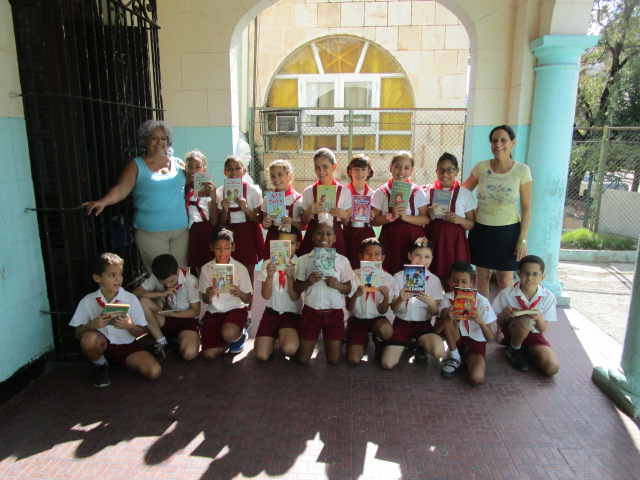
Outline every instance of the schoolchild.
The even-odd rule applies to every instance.
[[[253,285],[255,266],[262,257],[264,246],[264,240],[262,226],[262,195],[255,186],[243,181],[241,194],[236,203],[232,203],[229,199],[224,197],[224,188],[218,188],[216,193],[218,213],[218,224],[223,227],[233,232],[237,247],[234,259],[244,265],[248,271],[250,280]],[[243,160],[236,156],[228,156],[224,165],[224,173],[227,178],[242,179],[247,170]]]
[[[518,273],[520,280],[515,285],[502,289],[491,306],[497,314],[497,323],[504,336],[501,343],[507,347],[506,356],[510,365],[519,371],[529,371],[528,356],[545,375],[551,376],[557,374],[560,368],[559,362],[544,334],[547,330],[550,322],[557,322],[556,309],[556,300],[554,294],[539,283],[545,278],[544,272],[545,268],[544,262],[540,257],[533,255],[528,255],[520,259]],[[529,314],[518,315],[518,311],[533,311]]]
[[[336,364],[340,361],[341,343],[345,336],[344,311],[344,295],[351,293],[354,274],[347,259],[342,255],[336,252],[335,265],[335,276],[328,276],[324,279],[320,272],[314,271],[314,250],[300,258],[296,275],[296,291],[300,294],[305,293],[303,310],[299,328],[300,346],[298,354],[298,362],[304,365],[309,363],[319,336],[322,331],[326,359],[328,364]],[[334,244],[336,236],[333,223],[320,222],[313,231],[313,237],[316,247],[329,248]]]
[[[455,296],[455,288],[474,289],[474,272],[472,266],[466,261],[454,261],[449,268],[448,281],[451,291],[445,294],[440,306],[440,316],[437,324],[441,325],[446,338],[453,337],[448,357],[444,360],[440,375],[446,378],[453,378],[461,366],[463,361],[467,364],[469,384],[478,385],[484,383],[486,367],[486,344],[493,339],[493,333],[489,324],[496,321],[496,317],[487,298],[476,292],[476,302],[472,309],[464,317],[457,313],[451,311],[451,306]]]
[[[382,283],[377,292],[365,292],[361,279],[361,272],[359,268],[354,271],[355,276],[354,281],[357,286],[355,292],[346,298],[346,307],[352,314],[348,321],[347,332],[347,360],[350,365],[358,365],[362,360],[368,340],[369,333],[371,333],[376,349],[376,358],[380,360],[383,342],[390,339],[393,334],[393,327],[386,315],[389,313],[390,298],[393,298],[393,278],[386,272],[382,271]],[[361,242],[360,260],[382,262],[384,258],[383,246],[375,236]]]
[[[428,210],[425,192],[418,186],[412,183],[410,179],[414,166],[414,160],[411,152],[400,152],[393,157],[389,168],[392,176],[391,180],[377,189],[372,197],[372,208],[376,215],[373,224],[382,226],[379,238],[387,251],[383,267],[392,275],[402,270],[406,255],[415,240],[424,236],[424,226],[429,223]],[[406,182],[411,184],[410,198],[405,203],[389,208],[394,181],[399,182]]]
[[[374,173],[372,168],[371,161],[365,154],[356,154],[351,159],[347,167],[347,174],[351,181],[347,186],[352,196],[361,195],[372,197],[374,191],[367,183],[372,177]],[[346,246],[346,256],[349,260],[352,268],[355,269],[359,267],[362,240],[377,236],[371,226],[371,222],[375,215],[371,209],[368,222],[355,222],[351,221],[348,225],[344,227],[344,234]],[[349,207],[346,212],[351,218],[353,207]]]
[[[69,324],[75,328],[75,336],[80,342],[82,353],[95,365],[92,375],[93,385],[98,388],[106,387],[110,384],[109,371],[109,363],[128,367],[150,380],[158,378],[162,370],[160,365],[149,352],[145,351],[135,339],[146,332],[146,322],[143,311],[136,296],[122,288],[124,262],[118,255],[111,253],[103,253],[94,261],[92,278],[100,286],[96,292],[86,295],[80,302]],[[129,308],[126,317],[102,313],[104,306],[109,303],[129,304]]]
[[[194,174],[207,172],[207,159],[203,153],[196,149],[186,154],[185,163],[185,173],[187,178],[186,201],[189,224],[189,234],[188,265],[198,274],[203,264],[212,260],[212,253],[209,247],[212,229],[217,224],[218,216],[218,210],[212,199],[216,194],[216,186],[211,182],[206,182],[203,186],[204,192],[194,192]]]
[[[352,204],[351,192],[341,184],[336,181],[333,176],[337,167],[336,158],[333,152],[327,148],[321,148],[313,155],[314,170],[318,179],[316,183],[305,188],[302,195],[302,206],[301,220],[303,224],[307,225],[307,230],[302,243],[297,253],[300,258],[314,249],[314,230],[320,219],[333,223],[335,234],[335,244],[329,246],[335,248],[340,255],[346,255],[346,249],[342,224],[347,225],[350,221],[350,217],[346,211]],[[336,185],[336,207],[332,208],[328,213],[323,211],[323,203],[318,195],[317,189],[321,185]]]
[[[429,269],[439,277],[447,292],[447,278],[450,266],[454,261],[459,260],[470,263],[470,253],[466,235],[467,231],[472,229],[475,224],[475,213],[476,203],[471,193],[460,185],[456,178],[459,171],[458,159],[450,153],[444,153],[438,160],[436,169],[437,181],[426,192],[429,209],[430,221],[425,228],[426,235],[434,245],[434,259]],[[445,214],[443,218],[434,218],[434,212],[433,203],[436,190],[451,190],[450,212]]]
[[[224,228],[219,228],[214,230],[211,241],[211,249],[214,254],[214,260],[204,265],[199,278],[199,285],[202,302],[208,306],[203,318],[202,335],[202,347],[203,357],[208,360],[215,360],[227,346],[229,353],[237,354],[243,351],[247,337],[248,307],[252,300],[253,289],[247,270],[243,264],[231,257],[235,250],[234,235],[232,231]],[[225,291],[213,286],[214,266],[220,264],[233,265],[233,277],[229,291]]]
[[[299,231],[295,226],[289,225],[290,231],[278,230],[276,240],[290,240],[290,262],[283,270],[278,270],[275,262],[270,259],[264,261],[257,280],[261,283],[261,295],[266,301],[266,307],[258,328],[254,345],[254,354],[259,361],[267,361],[273,352],[276,339],[282,352],[285,356],[293,356],[297,351],[299,347],[298,326],[300,321],[303,302],[301,296],[295,289],[295,273],[299,258],[294,255],[299,245]]]
[[[421,362],[425,362],[428,354],[439,359],[445,354],[443,339],[434,329],[434,317],[439,313],[439,304],[443,297],[441,283],[437,276],[432,274],[428,269],[433,257],[433,247],[428,239],[422,237],[415,240],[411,246],[407,255],[409,264],[416,265],[422,265],[426,266],[425,285],[425,291],[413,294],[406,291],[404,273],[403,269],[393,276],[393,284],[394,298],[391,304],[391,308],[395,315],[393,335],[383,350],[381,363],[384,369],[391,369],[398,363],[405,349],[412,346],[416,341],[416,359]]]
[[[195,359],[199,353],[200,343],[198,318],[202,312],[197,278],[179,267],[176,259],[171,254],[164,254],[156,257],[153,261],[151,266],[153,274],[133,291],[140,301],[148,324],[147,329],[156,341],[154,348],[154,357],[161,362],[166,356],[166,352],[169,348],[167,337],[177,339],[181,356],[188,361]]]
[[[276,192],[285,192],[285,204],[286,212],[283,218],[274,220],[267,215],[267,205],[266,196],[261,207],[263,217],[262,224],[263,228],[267,229],[267,233],[262,257],[265,261],[270,258],[270,252],[269,245],[271,240],[278,238],[280,226],[287,232],[292,225],[300,232],[303,230],[304,226],[300,220],[302,208],[302,194],[298,193],[293,187],[292,183],[293,179],[293,173],[292,168],[289,162],[285,160],[276,160],[269,165],[270,180]],[[299,241],[303,238],[299,232],[300,236]]]

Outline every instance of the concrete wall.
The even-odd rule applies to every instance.
[[[25,208],[35,206],[35,202],[25,124],[21,97],[17,96],[20,92],[20,87],[11,9],[8,0],[0,0],[0,146],[0,163],[2,171],[0,180],[0,289],[0,382],[9,378],[19,369],[53,349],[53,337],[50,317],[38,312],[49,308],[37,220],[35,212],[26,212]]]
[[[640,236],[640,223],[636,220],[640,211],[640,193],[627,191],[608,189],[604,189],[601,203],[601,207],[599,219],[599,233],[608,233],[636,239]]]

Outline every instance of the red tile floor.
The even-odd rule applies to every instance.
[[[520,373],[506,365],[501,346],[489,346],[487,384],[473,388],[461,376],[452,380],[441,379],[435,361],[424,367],[407,360],[389,373],[371,362],[352,369],[349,365],[326,366],[322,352],[305,368],[277,355],[267,364],[259,364],[247,350],[239,356],[209,363],[200,358],[187,365],[173,353],[163,364],[163,376],[156,382],[146,382],[127,370],[112,369],[112,386],[99,390],[90,385],[88,363],[52,364],[45,375],[0,407],[0,479],[195,479],[278,478],[308,480],[325,479],[615,479],[640,479],[640,437],[637,424],[619,412],[590,379],[593,366],[615,360],[620,347],[573,310],[559,310],[559,324],[551,326],[549,337],[562,363],[562,371],[551,380],[536,372]],[[259,318],[264,304],[255,304],[254,318]]]

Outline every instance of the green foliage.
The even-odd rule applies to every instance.
[[[584,229],[573,230],[564,232],[561,237],[561,247],[569,249],[598,250],[635,250],[636,246],[635,240],[631,238],[607,234],[599,234],[583,228]]]

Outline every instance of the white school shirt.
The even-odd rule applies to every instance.
[[[344,306],[344,300],[343,295],[337,290],[326,285],[324,278],[308,288],[304,294],[304,303],[310,307],[317,310],[336,309],[342,309]],[[341,283],[352,282],[354,277],[354,273],[347,258],[337,253],[336,252],[335,271],[335,276]],[[313,268],[315,248],[312,252],[302,256],[299,260],[296,276],[296,280],[305,281],[314,270]]]
[[[247,208],[253,211],[257,208],[262,206],[262,197],[260,192],[256,186],[246,183],[246,196]],[[229,223],[242,223],[249,221],[243,211],[239,209],[239,211],[228,213]],[[222,210],[221,203],[223,199],[224,189],[223,185],[216,190],[216,204],[218,209]],[[236,208],[239,206],[235,203],[231,203],[230,208]],[[244,190],[244,183],[243,185],[243,192]]]
[[[84,325],[100,315],[103,309],[98,300],[104,304],[109,303],[121,303],[130,305],[128,314],[131,319],[132,323],[138,326],[146,326],[147,324],[140,302],[136,296],[120,287],[116,296],[111,302],[107,302],[100,289],[93,293],[86,295],[80,302],[69,324],[72,328]],[[101,333],[108,339],[110,343],[116,345],[132,343],[136,338],[126,330],[119,329],[112,325],[108,325],[96,330]]]
[[[240,298],[235,296],[230,293],[215,294],[211,299],[211,303],[207,305],[207,311],[213,313],[223,313],[233,309],[243,308],[248,307],[248,304],[242,302]],[[254,293],[248,272],[245,266],[231,257],[229,264],[234,264],[233,285],[239,288],[242,292],[249,293]],[[217,263],[213,260],[202,267],[199,279],[199,284],[200,292],[203,293],[212,285],[213,276],[211,267]]]
[[[364,294],[356,299],[352,313],[356,318],[363,319],[371,319],[381,316],[385,316],[389,313],[389,309],[383,313],[379,313],[377,306],[383,301],[383,295],[379,292],[364,292]],[[389,304],[397,294],[394,290],[394,286],[393,277],[385,271],[383,271],[382,277],[382,285],[389,288]],[[354,287],[351,294],[354,294],[361,281],[360,273],[360,269],[354,270]]]
[[[454,212],[460,217],[465,218],[465,214],[470,211],[475,209],[477,205],[472,193],[468,190],[460,186],[458,194],[454,208]],[[430,204],[430,191],[431,185],[428,185],[424,190],[426,195],[427,203]]]
[[[198,287],[198,281],[195,276],[178,268],[178,288],[175,294],[161,298],[163,309],[175,309],[184,310],[189,309],[192,303],[200,303],[200,295]],[[153,275],[152,275],[140,285],[145,291],[164,292],[166,289],[162,283]]]
[[[402,301],[399,308],[395,313],[396,317],[406,321],[412,321],[416,322],[425,321],[431,321],[435,316],[430,316],[428,310],[429,306],[415,297],[411,297],[408,301]],[[443,291],[439,278],[427,269],[426,272],[425,292],[437,301],[443,299]],[[404,270],[401,270],[393,276],[394,286],[394,292],[395,296],[399,296],[400,290],[405,287]]]
[[[372,207],[380,210],[382,215],[386,215],[390,212],[389,207],[389,198],[381,188],[389,185],[385,183],[374,192],[371,203]],[[428,204],[427,198],[423,189],[418,187],[413,200],[416,211],[412,211],[411,206],[411,202],[407,201],[406,215],[419,215],[418,209]],[[417,185],[411,183],[413,191]],[[391,189],[389,189],[389,193],[391,193]]]
[[[195,223],[209,220],[209,203],[213,199],[210,197],[197,197],[196,193],[189,198],[189,203],[187,211],[188,215],[189,225],[189,229]],[[198,206],[205,213],[205,218],[203,219]],[[197,206],[190,203],[192,202],[197,202]]]
[[[461,321],[457,322],[459,330],[461,336],[466,336],[479,342],[487,342],[480,326],[470,319],[465,325],[465,321]],[[478,293],[476,295],[476,308],[481,315],[483,322],[488,325],[497,319],[495,314],[487,298]],[[455,292],[448,292],[444,297],[440,305],[440,313],[444,309],[451,307],[451,302],[455,296]],[[470,330],[465,329],[467,324],[469,329]]]
[[[342,184],[340,196],[336,203],[336,207],[346,210],[352,206],[352,195],[348,188]],[[302,212],[306,211],[314,202],[313,188],[315,184],[314,185],[310,185],[304,189],[301,201],[300,199]],[[337,217],[332,217],[327,213],[318,214],[319,220],[324,216],[336,221]]]
[[[301,297],[294,301],[290,297],[287,284],[289,280],[286,276],[284,287],[280,287],[279,280],[279,273],[277,270],[272,279],[272,297],[266,300],[266,306],[276,311],[281,314],[285,312],[300,314],[303,306],[303,301]],[[267,266],[272,260],[265,260],[258,275],[257,281],[264,283],[267,279]],[[298,257],[294,255],[291,259],[291,263],[295,266],[293,271],[297,273],[297,266],[299,262]],[[294,282],[296,277],[294,272]]]
[[[293,190],[291,194],[285,196],[285,206],[288,207],[293,203],[292,221],[297,222],[301,222],[301,213],[303,213],[302,204],[302,197],[297,191]],[[266,202],[263,197],[263,200],[261,210],[266,216],[267,209]],[[277,219],[272,222],[276,227],[280,227],[282,222],[281,219]],[[289,216],[288,208],[283,216]]]
[[[553,322],[557,321],[556,308],[556,300],[555,295],[543,286],[538,284],[538,288],[531,301],[528,301],[520,289],[519,282],[514,285],[502,289],[494,301],[492,307],[497,316],[507,306],[511,306],[519,310],[528,309],[538,309],[546,322]],[[535,333],[541,333],[533,324],[530,330]],[[521,306],[518,297],[522,300],[525,306]],[[539,297],[540,301],[534,306],[533,305]]]

